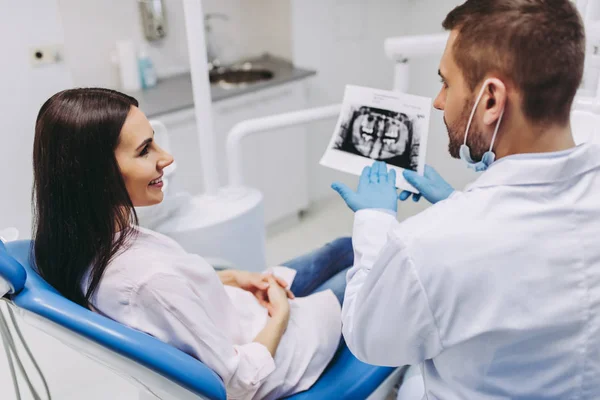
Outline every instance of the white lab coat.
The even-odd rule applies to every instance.
[[[137,236],[126,250],[118,254],[109,264],[92,299],[92,303],[96,310],[117,321],[158,338],[201,360],[223,378],[229,399],[276,399],[307,389],[316,381],[335,354],[341,335],[341,312],[338,300],[330,290],[290,300],[290,321],[273,358],[265,346],[252,341],[264,327],[269,317],[266,309],[262,307],[251,293],[235,287],[223,285],[214,269],[198,255],[188,253],[172,239],[147,229],[138,228]]]
[[[463,192],[456,192],[448,199],[401,223],[392,216],[381,211],[365,210],[356,213],[354,227],[355,264],[348,274],[348,282],[342,314],[343,333],[349,347],[358,358],[368,363],[393,366],[421,363],[427,399],[600,399],[600,149],[598,145],[585,144],[564,152],[508,156],[496,162]]]

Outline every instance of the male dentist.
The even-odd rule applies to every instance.
[[[394,171],[388,172],[385,164],[377,162],[363,172],[356,192],[339,183],[332,184],[355,214],[353,240],[356,261],[350,270],[343,308],[343,334],[352,353],[367,363],[392,366],[421,365],[426,399],[600,399],[600,146],[592,144],[575,146],[570,127],[570,110],[583,73],[585,40],[582,22],[573,3],[567,0],[469,0],[449,13],[442,25],[451,32],[439,69],[443,86],[433,105],[443,111],[450,141],[449,153],[483,174],[462,192],[455,191],[428,167],[424,177],[406,171],[405,176],[434,206],[399,224],[396,219],[397,201]],[[402,192],[399,197],[404,201],[409,193]]]

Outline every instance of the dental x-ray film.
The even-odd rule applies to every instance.
[[[348,85],[346,88],[341,113],[331,140],[320,162],[321,165],[360,176],[364,167],[372,165],[374,160],[385,161],[389,167],[396,170],[396,187],[416,193],[419,192],[402,177],[402,169],[412,170],[422,175],[424,171],[431,104],[431,99],[402,93]]]

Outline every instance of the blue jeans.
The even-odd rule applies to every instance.
[[[298,271],[291,287],[291,290],[296,296],[301,297],[314,293],[326,290],[331,289],[338,299],[341,305],[343,301],[346,284],[346,274],[348,270],[353,264],[353,251],[351,238],[347,237],[337,239],[314,251],[284,263],[282,265]]]

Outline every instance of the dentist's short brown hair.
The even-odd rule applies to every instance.
[[[469,0],[451,11],[442,24],[446,30],[457,30],[458,34],[453,47],[454,58],[471,90],[475,89],[488,74],[496,74],[499,78],[508,80],[522,95],[522,110],[525,116],[534,123],[568,123],[572,103],[583,76],[585,52],[585,37],[583,23],[575,5],[570,0]]]

